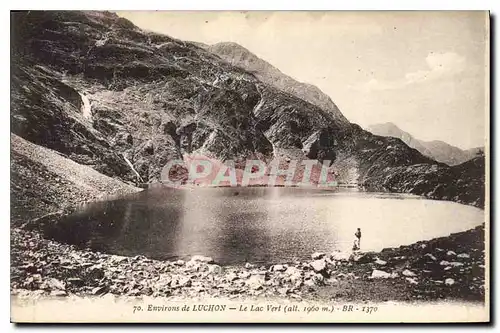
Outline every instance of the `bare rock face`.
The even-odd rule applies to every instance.
[[[208,47],[208,50],[218,55],[232,64],[254,73],[261,81],[300,98],[334,115],[342,122],[346,124],[349,123],[334,103],[328,96],[315,86],[305,83],[299,82],[284,74],[270,64],[255,55],[240,45],[228,42],[221,42]]]

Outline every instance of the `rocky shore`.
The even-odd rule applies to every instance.
[[[74,296],[103,296],[107,294],[125,296],[180,297],[216,297],[241,298],[284,297],[297,300],[400,301],[447,299],[452,300],[485,301],[485,267],[484,224],[471,230],[398,248],[385,249],[378,253],[313,253],[310,261],[267,266],[256,266],[250,263],[239,266],[220,266],[209,257],[195,256],[188,261],[157,261],[142,256],[125,257],[78,249],[73,246],[62,244],[42,238],[38,233],[17,228],[11,230],[11,293],[22,297],[53,296],[61,297]]]

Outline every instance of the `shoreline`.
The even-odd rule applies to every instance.
[[[10,286],[12,294],[32,297],[51,296],[65,298],[69,296],[100,296],[108,294],[190,298],[198,296],[244,298],[273,296],[291,300],[312,300],[381,301],[385,300],[400,301],[450,299],[473,301],[484,301],[484,264],[484,225],[469,231],[376,253],[369,253],[355,260],[342,260],[327,253],[320,259],[311,259],[295,264],[256,267],[222,266],[201,261],[178,262],[153,260],[143,257],[122,257],[81,250],[76,247],[44,239],[36,230],[44,223],[51,223],[61,216],[73,211],[81,204],[105,200],[110,196],[140,193],[141,189],[103,175],[88,166],[78,164],[46,148],[36,145],[11,134],[11,145],[13,181],[11,185],[11,273]],[[407,268],[417,276],[405,276],[401,273]],[[456,256],[446,256],[447,251],[454,251]],[[456,258],[464,252],[470,258]],[[425,256],[427,250],[436,260]],[[454,280],[452,284],[446,285],[447,278]],[[385,265],[374,263],[378,260],[385,261]],[[400,276],[391,277],[392,272]],[[374,271],[377,277],[371,278]],[[421,248],[423,243],[428,249]],[[446,251],[433,250],[439,248]]]
[[[256,266],[251,263],[236,265],[218,265],[210,257],[194,256],[188,261],[179,260],[171,261],[154,260],[143,256],[127,257],[77,249],[75,245],[68,245],[45,239],[37,232],[11,227],[11,294],[21,297],[61,297],[76,296],[80,297],[113,295],[131,297],[159,297],[192,299],[200,296],[246,300],[277,297],[296,301],[326,301],[330,300],[358,302],[367,301],[373,302],[398,301],[402,302],[444,300],[484,302],[485,298],[484,224],[470,230],[405,246],[385,249],[379,252],[333,253],[313,253],[310,260],[294,263]]]

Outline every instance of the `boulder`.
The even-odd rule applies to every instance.
[[[466,253],[461,253],[460,255],[459,253],[457,257],[460,258],[470,258],[470,255]]]
[[[176,286],[179,287],[190,287],[192,283],[192,281],[190,277],[185,276],[183,277],[182,277],[178,280],[177,281]]]
[[[186,264],[186,268],[190,270],[190,271],[197,272],[202,271],[207,268],[202,261],[188,261]]]
[[[323,283],[324,281],[324,276],[320,274],[317,274],[313,275],[311,279],[315,282],[316,285],[319,285]]]
[[[255,265],[251,264],[247,262],[244,267],[247,269],[251,269],[255,268]]]
[[[311,255],[311,256],[313,260],[316,260],[324,258],[326,254],[322,252],[316,252]]]
[[[405,280],[411,284],[415,284],[414,285],[418,284],[418,281],[414,278],[406,277],[406,279]]]
[[[446,254],[449,256],[456,256],[456,253],[455,252],[450,250],[450,252],[449,250]]]
[[[430,253],[427,253],[423,256],[426,257],[427,257],[432,260],[435,261],[438,259]]]
[[[208,266],[208,272],[212,274],[222,274],[224,271],[223,267],[220,266],[215,264],[212,264]]]
[[[173,263],[173,264],[177,266],[183,266],[185,263],[185,261],[180,259],[176,261]]]
[[[252,275],[245,283],[249,288],[253,290],[257,290],[262,289],[265,282],[265,278],[263,275],[259,274],[255,275]]]
[[[450,286],[454,284],[455,284],[455,283],[454,279],[451,278],[447,278],[445,281],[445,285]]]
[[[128,260],[128,258],[123,256],[115,255],[111,255],[110,259],[112,262],[119,263],[127,262]]]
[[[313,269],[315,272],[320,273],[326,272],[326,267],[327,269],[326,262],[326,261],[322,259],[318,260],[316,260],[310,263],[310,265]]]
[[[40,286],[41,289],[50,290],[61,290],[65,291],[66,289],[65,283],[57,279],[53,278],[48,278],[50,279],[45,280]]]
[[[382,266],[387,264],[387,262],[378,258],[374,261],[375,264],[380,265]]]
[[[371,279],[385,278],[391,278],[391,274],[384,271],[378,270],[376,269],[372,271]]]
[[[270,271],[275,272],[275,271],[282,272],[286,270],[288,268],[283,265],[273,265],[272,267],[271,265]]]
[[[407,269],[406,269],[402,272],[402,276],[403,275],[407,277],[413,277],[417,275],[413,272]]]
[[[294,276],[301,276],[303,273],[303,271],[293,266],[291,266],[287,268],[285,272],[287,275]]]

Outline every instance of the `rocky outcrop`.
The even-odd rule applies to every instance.
[[[395,167],[388,170],[379,170],[370,173],[365,177],[364,181],[366,185],[374,189],[385,190],[393,192],[397,192],[410,193],[427,197],[432,199],[447,200],[465,204],[470,204],[477,207],[484,207],[485,193],[485,162],[484,157],[478,157],[459,165],[450,167],[434,164],[429,168],[429,164],[417,164],[406,166]]]
[[[12,63],[11,114],[12,132],[31,142],[57,151],[75,162],[89,166],[106,175],[132,183],[138,178],[124,158],[128,159],[144,182],[154,182],[160,178],[162,168],[170,160],[183,158],[188,154],[202,155],[222,162],[228,160],[260,159],[267,161],[274,158],[330,160],[338,181],[377,189],[425,194],[431,197],[455,200],[461,188],[467,188],[468,194],[460,198],[461,202],[479,204],[485,199],[472,175],[484,171],[474,163],[458,172],[421,154],[398,139],[376,136],[347,121],[329,98],[312,93],[311,89],[295,82],[291,91],[263,78],[263,74],[233,65],[203,47],[166,36],[140,30],[129,21],[109,12],[52,12],[31,11],[12,13]],[[404,169],[412,170],[409,177],[404,176]],[[90,117],[87,111],[86,102],[91,106]],[[186,174],[178,169],[179,178]],[[435,189],[440,184],[444,190]]]

